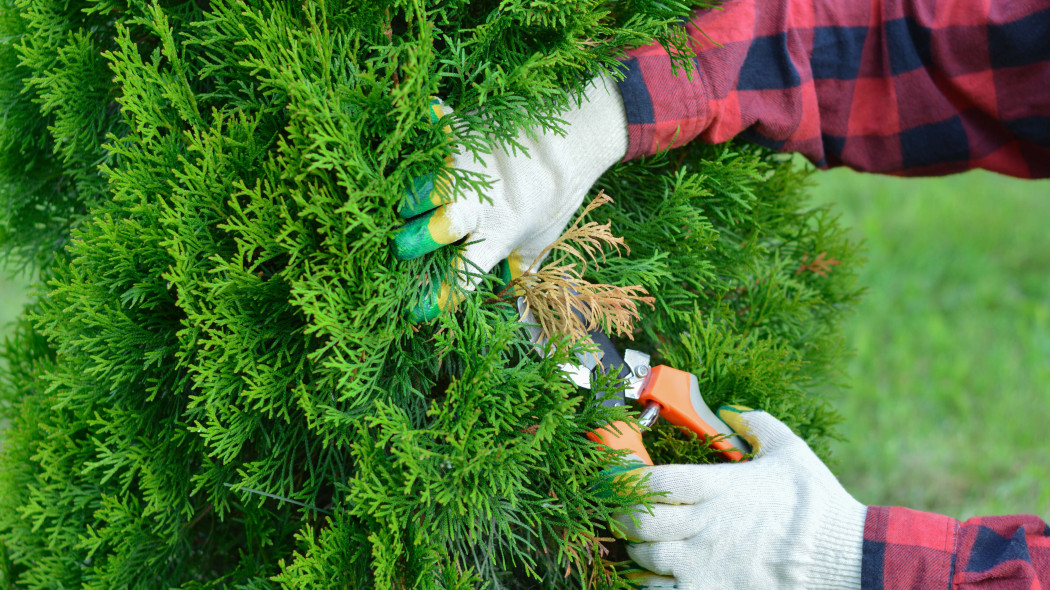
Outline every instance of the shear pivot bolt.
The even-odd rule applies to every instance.
[[[650,368],[648,365],[641,365],[634,368],[633,372],[635,377],[642,378],[646,377],[649,374]]]

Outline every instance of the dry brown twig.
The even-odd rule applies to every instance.
[[[809,254],[804,254],[799,267],[794,274],[798,275],[808,271],[822,277],[826,277],[831,272],[833,268],[841,263],[841,261],[830,257],[826,252],[821,252],[811,262],[809,259]]]
[[[552,254],[552,261],[538,270],[529,269],[508,284],[502,293],[522,293],[542,332],[542,337],[548,338],[555,334],[563,334],[574,341],[586,336],[588,332],[599,328],[631,339],[634,322],[639,318],[638,304],[647,304],[652,307],[654,300],[642,286],[621,286],[591,283],[583,278],[589,263],[595,265],[606,260],[606,249],[611,248],[619,256],[622,248],[628,255],[631,251],[622,238],[614,235],[611,229],[611,221],[601,224],[595,221],[581,223],[586,216],[599,207],[613,201],[605,192],[600,192],[561,236],[541,253],[537,260],[543,259],[547,254]]]

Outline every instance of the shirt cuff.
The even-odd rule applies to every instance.
[[[624,161],[680,146],[697,137],[707,126],[709,117],[705,93],[698,68],[689,73],[680,68],[675,72],[669,54],[658,43],[629,51],[626,59],[621,62],[624,78],[618,82],[626,113],[628,132],[628,147]]]
[[[955,558],[958,541],[959,521],[946,516],[898,507],[869,506],[865,523],[862,568],[862,590],[882,590],[886,588],[931,588],[946,587],[954,574]]]

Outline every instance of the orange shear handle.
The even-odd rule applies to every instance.
[[[634,460],[652,466],[653,462],[643,444],[642,437],[637,424],[629,424],[623,421],[618,421],[588,433],[588,438],[615,450],[627,450],[631,452],[627,456],[627,460]]]
[[[655,404],[659,406],[659,415],[674,425],[685,428],[697,434],[710,438],[726,435],[730,437],[710,442],[711,446],[719,450],[721,454],[731,461],[740,461],[745,455],[740,449],[748,449],[747,444],[727,425],[712,412],[700,394],[696,375],[661,365],[652,368],[646,384],[639,397],[639,401],[644,405]]]

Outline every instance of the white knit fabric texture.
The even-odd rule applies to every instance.
[[[746,437],[760,450],[757,459],[741,464],[656,466],[647,469],[651,490],[668,493],[651,511],[618,517],[629,538],[628,553],[640,566],[663,576],[644,576],[634,581],[641,587],[652,589],[676,588],[680,590],[779,589],[832,590],[860,589],[863,533],[867,509],[847,492],[811,449],[782,423],[765,412],[749,412],[742,415],[750,430]]]
[[[599,77],[588,85],[583,103],[558,115],[566,122],[563,135],[537,131],[537,139],[530,139],[524,132],[516,139],[527,151],[511,153],[498,149],[475,160],[471,154],[460,154],[454,158],[453,167],[486,175],[493,185],[484,195],[492,202],[484,202],[476,195],[463,195],[445,208],[453,234],[467,236],[468,245],[464,254],[468,261],[485,272],[513,253],[521,266],[515,272],[527,269],[542,251],[559,237],[580,206],[585,196],[598,177],[626,154],[628,138],[625,110],[615,82],[607,77]]]

